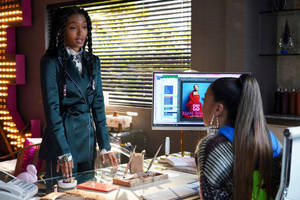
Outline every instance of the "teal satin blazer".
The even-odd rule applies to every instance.
[[[40,65],[41,69],[41,85],[46,123],[46,128],[43,134],[43,138],[40,151],[40,158],[47,160],[56,160],[58,156],[68,153],[72,154],[74,162],[83,162],[94,159],[95,145],[97,140],[100,149],[110,150],[111,149],[106,121],[100,67],[99,57],[93,56],[94,69],[93,72],[93,81],[91,81],[86,64],[89,58],[88,52],[83,52],[82,63],[82,74],[80,74],[70,56],[67,57],[67,65],[63,71],[62,66],[62,56],[59,51],[56,55],[46,55],[42,57]]]

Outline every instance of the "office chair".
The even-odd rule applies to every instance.
[[[281,173],[280,186],[276,196],[276,200],[299,200],[300,198],[300,142],[300,126],[288,128],[284,130],[284,144],[283,149],[282,166]]]

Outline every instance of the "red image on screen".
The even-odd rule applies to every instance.
[[[193,90],[190,93],[188,98],[188,102],[185,105],[187,111],[182,111],[182,114],[184,118],[195,118],[195,119],[199,118],[203,118],[202,107],[202,105],[200,101],[200,96],[198,92],[199,88],[198,84],[194,84],[193,86]]]

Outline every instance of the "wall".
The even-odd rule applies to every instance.
[[[255,0],[229,0],[225,1],[209,0],[206,1],[192,0],[192,68],[202,72],[210,72],[251,71],[257,78],[261,84],[265,107],[267,111],[270,109],[272,99],[271,95],[276,78],[276,60],[272,58],[262,57],[258,56],[259,42],[259,15],[258,13],[267,0],[263,1]],[[32,0],[33,20],[33,27],[18,28],[17,33],[17,51],[23,52],[26,56],[27,72],[27,85],[17,87],[19,96],[18,100],[20,113],[25,121],[36,118],[44,120],[39,78],[39,61],[45,50],[45,5],[62,2],[58,0]],[[133,125],[135,129],[143,129],[148,140],[149,150],[148,155],[153,155],[160,143],[163,143],[166,136],[170,136],[171,140],[171,152],[179,151],[179,131],[151,131],[151,109],[114,106],[108,106],[106,111],[133,111],[138,112],[139,116],[134,118]],[[185,131],[185,137],[184,148],[189,151],[193,151],[198,141],[198,133],[193,131]],[[202,131],[201,136],[206,135]]]
[[[299,76],[300,78],[300,56],[282,56],[277,58],[277,70],[278,68],[277,75],[277,87],[282,88],[293,89],[291,88],[299,89],[300,87],[300,81]]]
[[[192,3],[192,68],[196,70],[205,72],[220,71],[220,72],[225,71],[225,31],[225,1],[212,0],[210,1],[201,1],[194,0]]]

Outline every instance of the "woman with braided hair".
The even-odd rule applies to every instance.
[[[268,128],[264,116],[261,95],[258,83],[252,75],[244,74],[237,78],[220,78],[213,82],[206,91],[203,107],[203,116],[204,124],[217,133],[209,135],[200,141],[195,152],[198,175],[200,182],[200,195],[201,199],[210,200],[261,200],[274,199],[280,182],[281,160],[281,146],[279,142],[272,132]]]
[[[92,54],[91,20],[88,14],[84,9],[76,7],[66,7],[55,11],[51,20],[49,46],[45,54],[41,59],[41,84],[45,116],[47,125],[44,133],[39,156],[47,161],[47,173],[48,177],[58,176],[62,174],[65,178],[71,177],[73,172],[79,172],[94,169],[94,162],[96,155],[96,141],[101,149],[102,160],[108,159],[113,166],[117,166],[116,158],[111,151],[108,130],[106,123],[105,112],[100,71],[100,59]],[[84,51],[87,44],[88,52]]]

